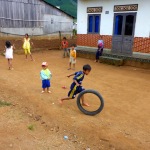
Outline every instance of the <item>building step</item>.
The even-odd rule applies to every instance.
[[[104,63],[117,66],[122,66],[123,64],[123,59],[119,58],[112,57],[104,56],[100,56],[99,61],[100,63]]]
[[[103,54],[103,56],[107,57],[111,57],[121,59],[123,60],[123,64],[122,65],[135,67],[147,69],[150,69],[150,54],[145,54],[137,52],[133,52],[133,54],[131,55],[117,54],[113,54],[110,49],[104,49]],[[91,59],[95,60],[95,55],[97,50],[96,46],[95,48],[93,47],[78,46],[76,49],[77,51],[77,56],[83,58]]]

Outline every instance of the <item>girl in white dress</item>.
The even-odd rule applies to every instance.
[[[8,61],[8,64],[9,70],[13,70],[12,63],[13,56],[13,52],[14,46],[11,45],[10,41],[6,41],[5,46],[6,50],[5,51],[5,56]]]

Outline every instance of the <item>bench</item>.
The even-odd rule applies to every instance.
[[[123,64],[123,59],[119,58],[112,57],[104,56],[100,56],[99,61],[100,63],[104,63],[117,66],[122,66]]]

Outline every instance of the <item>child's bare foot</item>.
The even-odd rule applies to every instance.
[[[91,106],[87,103],[82,103],[82,106],[90,107],[88,106]]]
[[[59,101],[59,104],[63,105],[61,104],[63,104],[63,100],[61,98]]]
[[[49,93],[53,93],[51,91],[47,91]]]
[[[71,70],[71,68],[68,68],[68,70]]]
[[[40,92],[43,94],[45,91]]]

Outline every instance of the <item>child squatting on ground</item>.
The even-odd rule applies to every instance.
[[[5,51],[4,49],[5,53],[5,56],[8,61],[8,64],[9,70],[13,70],[12,62],[13,58],[13,53],[14,45],[13,47],[9,41],[6,41],[5,46]]]
[[[76,72],[73,74],[67,76],[68,78],[72,76],[74,76],[73,81],[73,82],[70,87],[70,91],[68,93],[68,97],[60,99],[60,104],[62,104],[64,100],[67,100],[74,99],[78,93],[83,92],[81,91],[85,90],[82,86],[82,82],[84,78],[84,75],[88,75],[89,74],[91,70],[91,66],[87,64],[88,65],[84,65],[83,67],[83,71]],[[89,106],[89,104],[85,102],[84,97],[84,96],[81,97],[82,103],[82,105],[85,106]]]
[[[27,60],[28,53],[30,56],[32,62],[33,60],[33,58],[30,50],[31,46],[32,43],[33,46],[33,42],[31,42],[31,45],[30,43],[30,39],[28,34],[25,34],[25,38],[23,40],[23,48],[25,53],[26,59]]]
[[[44,93],[46,88],[47,90],[48,91],[46,92],[51,93],[51,91],[49,89],[51,85],[50,84],[50,80],[52,76],[52,75],[49,69],[48,70],[48,66],[47,62],[43,62],[42,65],[42,69],[40,73],[40,75],[42,82],[42,87],[43,89],[41,93]]]
[[[71,65],[73,65],[73,70],[75,70],[76,58],[76,53],[75,46],[77,45],[73,44],[72,45],[70,51],[70,55],[69,66],[68,70],[72,69],[71,68]]]

